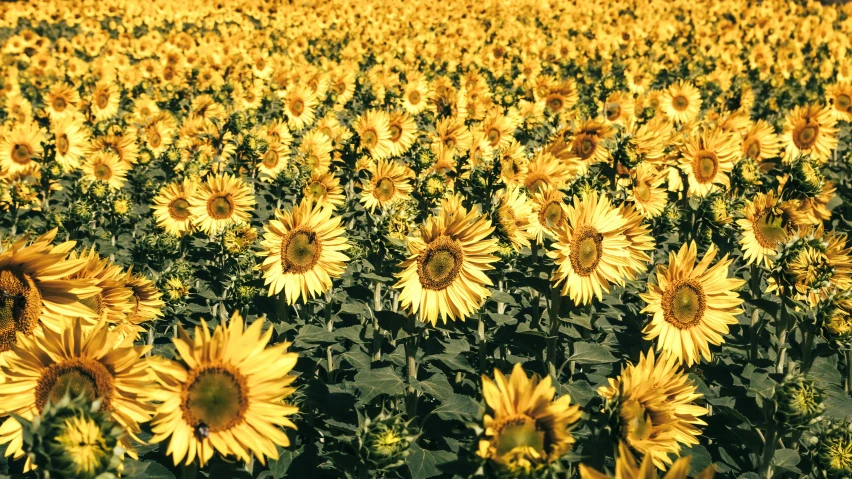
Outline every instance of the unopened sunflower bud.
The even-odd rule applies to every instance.
[[[824,410],[824,392],[813,381],[809,380],[801,374],[787,376],[781,386],[777,391],[777,399],[779,420],[783,421],[790,426],[800,428],[806,427],[814,421],[818,419]]]

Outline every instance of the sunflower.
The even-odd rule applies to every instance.
[[[134,164],[138,161],[139,151],[135,129],[128,129],[117,134],[110,134],[92,139],[91,151],[102,151],[115,154],[124,163],[130,165]]]
[[[554,189],[559,189],[563,187],[572,176],[571,170],[551,154],[543,150],[539,150],[534,157],[527,165],[527,172],[522,183],[529,193],[534,194],[541,191],[547,187]]]
[[[507,238],[515,251],[519,251],[524,247],[529,247],[533,235],[530,231],[534,215],[531,203],[518,187],[515,187],[507,190],[503,190],[500,194],[500,205],[498,209],[498,215],[500,228]]]
[[[259,252],[265,259],[260,267],[270,296],[277,295],[283,290],[289,305],[293,304],[301,297],[305,301],[329,290],[332,286],[332,280],[341,276],[349,259],[343,252],[350,247],[345,236],[340,217],[333,216],[334,208],[329,205],[314,204],[306,199],[289,211],[283,212],[276,209],[275,218],[264,226],[263,251]]]
[[[618,378],[609,378],[609,386],[601,386],[597,391],[605,399],[605,408],[618,416],[617,435],[634,450],[650,458],[657,468],[664,469],[673,463],[670,454],[678,455],[682,444],[691,445],[698,444],[697,437],[701,432],[698,426],[707,425],[699,417],[708,414],[707,409],[692,403],[702,397],[686,373],[682,371],[674,357],[655,358],[653,351],[640,355],[639,363],[626,365]]]
[[[508,149],[514,140],[513,135],[516,129],[516,124],[511,117],[500,114],[492,114],[487,116],[480,125],[480,129],[484,132],[485,137],[492,148],[499,149]]]
[[[51,246],[58,230],[54,229],[27,244],[26,237],[0,248],[0,352],[8,350],[15,342],[17,333],[32,334],[40,320],[53,326],[65,323],[64,317],[92,317],[92,313],[88,308],[79,303],[77,299],[90,297],[100,292],[93,279],[67,279],[84,268],[87,261],[80,259],[67,259],[68,253],[77,243],[71,241]]]
[[[257,170],[261,175],[261,179],[270,182],[274,180],[282,170],[286,168],[289,163],[288,156],[290,152],[289,145],[277,140],[269,140],[266,151],[263,155],[261,160],[257,165]]]
[[[284,110],[287,116],[288,125],[291,130],[300,131],[313,123],[315,118],[315,110],[319,103],[315,95],[306,86],[298,85],[293,85],[283,94]]]
[[[120,189],[126,181],[126,176],[128,172],[128,164],[120,160],[118,156],[111,152],[107,151],[99,151],[89,155],[82,167],[83,177],[91,181],[102,181],[106,183],[113,189]]]
[[[120,91],[114,83],[109,81],[101,81],[95,87],[92,93],[92,97],[90,103],[90,110],[96,122],[104,121],[114,116],[118,111],[120,100]]]
[[[80,95],[73,86],[66,83],[53,85],[50,89],[45,97],[46,110],[52,122],[68,116],[72,116],[77,110],[77,106],[80,102]]]
[[[67,279],[90,279],[96,281],[95,286],[101,290],[95,295],[80,300],[81,303],[93,311],[94,315],[91,321],[84,321],[85,327],[90,327],[96,322],[96,318],[105,318],[110,324],[116,324],[124,321],[135,305],[133,291],[125,285],[125,276],[121,267],[113,263],[108,259],[100,257],[95,251],[94,247],[79,255],[75,252],[71,252],[68,259],[72,261],[79,259],[85,260],[85,266],[80,270],[72,275]],[[45,323],[46,326],[58,332],[58,326]]]
[[[200,230],[208,234],[215,234],[229,225],[248,221],[256,201],[251,193],[251,188],[241,179],[228,173],[220,175],[209,175],[189,199],[189,211],[195,226]]]
[[[497,251],[497,239],[487,237],[495,230],[487,217],[460,206],[452,212],[444,208],[438,215],[428,217],[420,227],[420,237],[410,236],[407,240],[409,257],[400,264],[402,271],[394,275],[399,279],[394,287],[401,290],[399,297],[401,306],[424,321],[436,325],[439,317],[444,324],[448,319],[462,321],[476,311],[483,303],[489,292],[485,287],[493,284],[484,272],[495,268],[491,265],[499,259],[491,253]]]
[[[14,174],[32,167],[43,154],[42,144],[46,141],[45,135],[36,123],[18,124],[8,132],[0,132],[0,173],[7,174]]]
[[[428,82],[420,73],[409,75],[407,86],[406,84],[402,97],[402,106],[409,114],[416,115],[424,111],[428,106],[430,95],[431,93]]]
[[[839,82],[829,86],[826,90],[826,102],[832,105],[831,112],[836,121],[852,122],[852,82]]]
[[[627,224],[619,212],[605,196],[593,192],[582,199],[575,197],[573,205],[568,207],[566,216],[567,226],[558,232],[558,237],[553,250],[548,252],[548,256],[554,260],[557,266],[552,278],[557,286],[562,282],[562,296],[569,296],[576,305],[589,304],[595,296],[602,301],[604,291],[608,293],[610,283],[622,284],[624,279],[632,276],[633,260],[630,249],[631,243],[625,234]]]
[[[377,110],[369,110],[358,117],[353,127],[359,136],[360,140],[360,146],[369,152],[371,157],[376,160],[386,158],[391,155],[393,144],[391,140],[392,135],[389,122],[389,115],[383,111]]]
[[[738,148],[737,144],[733,141],[732,136],[717,129],[717,130],[698,132],[690,136],[682,150],[682,156],[680,160],[680,167],[688,178],[688,195],[705,196],[716,189],[720,185],[726,188],[730,186],[730,180],[728,173],[732,171]]]
[[[610,151],[601,143],[612,134],[613,128],[604,123],[592,120],[587,120],[580,124],[574,134],[571,144],[571,153],[578,158],[587,166],[598,163],[607,162],[610,157]]]
[[[225,108],[217,102],[211,95],[203,94],[194,98],[191,106],[190,117],[201,119],[208,124],[214,120],[220,123],[226,119],[228,114]]]
[[[618,456],[615,463],[615,479],[655,479],[659,478],[655,465],[650,455],[644,456],[640,464],[624,441],[619,441]],[[689,478],[691,456],[679,457],[670,467],[662,479],[685,479]],[[580,479],[607,479],[611,477],[583,464],[579,465]],[[711,465],[697,475],[695,479],[712,479],[715,468]]]
[[[192,231],[193,220],[189,208],[189,200],[194,196],[197,185],[195,181],[187,178],[182,182],[173,182],[161,188],[158,195],[154,198],[153,213],[158,226],[165,229],[167,233],[178,236]]]
[[[4,415],[17,415],[30,421],[42,411],[48,402],[56,403],[67,393],[74,397],[82,395],[91,401],[97,398],[101,400],[101,410],[110,413],[111,417],[130,434],[121,440],[122,447],[135,455],[131,438],[139,442],[137,435],[141,432],[139,424],[149,420],[154,410],[145,396],[151,385],[148,369],[143,356],[151,346],[133,346],[133,338],[120,338],[117,333],[110,330],[106,321],[99,321],[93,329],[86,328],[80,319],[62,321],[57,331],[46,329],[32,337],[20,336],[19,341],[4,357],[4,362],[0,367],[6,380],[0,384],[0,412]],[[0,427],[0,443],[7,445],[5,455],[18,458],[24,455],[22,448],[23,434],[20,423],[15,418],[9,418]]]
[[[389,117],[390,143],[390,156],[401,156],[410,149],[417,139],[417,126],[414,120],[409,114],[401,112],[392,112]]]
[[[559,234],[567,225],[568,211],[568,207],[565,203],[565,194],[556,188],[546,187],[531,195],[531,208],[532,218],[530,219],[529,232],[538,244],[541,245],[545,237],[552,238],[556,238]]]
[[[643,330],[645,339],[650,340],[657,338],[657,351],[663,351],[689,366],[699,362],[701,357],[709,361],[711,357],[709,345],[721,345],[724,341],[723,335],[729,333],[729,325],[737,324],[736,315],[743,313],[739,307],[743,301],[735,292],[745,281],[734,277],[728,278],[728,269],[732,262],[726,255],[711,267],[718,250],[712,244],[701,261],[696,265],[697,247],[694,241],[688,245],[684,244],[678,252],[670,251],[668,266],[657,266],[656,284],[648,283],[648,292],[639,295],[648,305],[641,311],[654,314],[651,321]]]
[[[741,153],[744,158],[750,158],[762,164],[774,158],[778,157],[781,149],[781,142],[772,125],[761,119],[756,122],[746,134],[742,141]]]
[[[328,171],[331,165],[333,148],[332,141],[323,133],[317,130],[312,130],[304,135],[298,149],[301,159],[310,171],[314,171],[323,172]]]
[[[471,133],[465,125],[463,121],[448,117],[438,121],[435,128],[436,130],[432,137],[432,142],[433,148],[439,144],[446,148],[447,153],[452,156],[460,156],[469,150],[471,145]]]
[[[156,157],[160,156],[174,142],[174,138],[177,125],[173,117],[169,113],[163,112],[155,116],[149,125],[144,129],[146,145],[153,155]]]
[[[56,151],[55,158],[62,168],[64,172],[69,172],[77,169],[81,167],[81,160],[88,154],[89,146],[89,136],[81,123],[73,118],[67,117],[57,121],[52,125],[52,129]]]
[[[787,116],[782,139],[788,159],[792,160],[799,155],[807,154],[819,161],[827,161],[831,156],[838,143],[836,121],[830,110],[818,105],[796,106]]]
[[[373,170],[371,179],[365,184],[361,194],[361,201],[368,210],[373,212],[377,206],[383,207],[392,202],[406,198],[411,194],[413,188],[409,181],[414,178],[414,173],[405,165],[393,160],[379,160]]]
[[[508,145],[500,150],[498,154],[501,166],[500,175],[501,180],[508,186],[516,186],[526,175],[529,161],[524,153],[524,148],[522,144],[513,138]]]
[[[192,464],[197,458],[202,467],[217,453],[225,456],[232,455],[248,463],[253,455],[264,465],[266,457],[278,459],[277,446],[287,446],[291,443],[281,427],[296,428],[287,417],[297,412],[297,408],[282,401],[295,391],[290,385],[296,376],[288,374],[296,364],[298,355],[287,351],[291,343],[281,343],[268,347],[274,330],[270,327],[264,332],[262,318],[246,328],[240,314],[234,313],[228,325],[220,324],[211,334],[205,322],[195,328],[193,338],[179,325],[178,336],[172,340],[178,353],[176,360],[154,360],[150,364],[160,388],[150,393],[159,404],[152,422],[153,443],[170,439],[165,453],[172,455],[175,464]]]
[[[772,258],[777,254],[777,245],[786,241],[788,234],[796,227],[789,214],[785,214],[785,209],[772,190],[766,194],[757,193],[753,199],[745,203],[744,210],[744,218],[736,221],[740,227],[742,235],[739,242],[743,251],[743,258],[747,264],[756,263],[770,268],[773,262]]]
[[[544,104],[547,110],[554,114],[558,114],[571,109],[575,106],[579,98],[578,92],[574,81],[570,79],[549,87],[544,98]]]
[[[647,162],[641,162],[637,166],[632,176],[632,187],[628,196],[628,200],[631,201],[638,211],[647,218],[655,218],[662,214],[668,202],[668,194],[666,190],[663,186],[666,176],[664,171],[658,171],[654,166]]]
[[[127,272],[122,280],[131,291],[133,296],[132,299],[133,306],[126,319],[126,323],[133,325],[138,325],[145,322],[155,320],[163,316],[162,309],[165,304],[162,300],[162,294],[153,282],[144,275],[137,273],[133,273],[131,268]]]
[[[514,473],[529,473],[540,468],[549,462],[557,460],[572,448],[575,440],[571,432],[577,425],[582,415],[578,405],[572,404],[570,396],[565,394],[554,400],[556,393],[550,375],[541,380],[538,376],[527,377],[520,363],[516,363],[508,380],[499,370],[494,370],[494,380],[483,375],[483,395],[489,410],[483,419],[484,436],[479,442],[478,455],[492,461]]]
[[[691,83],[680,80],[664,91],[661,98],[660,107],[667,117],[672,121],[676,123],[687,123],[697,118],[700,112],[702,102],[700,91]]]
[[[343,205],[346,199],[343,193],[343,189],[340,185],[340,179],[335,176],[332,172],[323,172],[313,171],[303,190],[305,197],[311,201],[319,205],[329,205],[333,208],[337,208]]]
[[[614,124],[627,125],[634,115],[634,101],[633,96],[625,92],[615,92],[608,95],[602,106],[602,114],[606,122],[610,124]]]

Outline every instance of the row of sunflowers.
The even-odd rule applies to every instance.
[[[10,477],[151,478],[580,477],[584,478],[842,478],[852,476],[852,248],[846,234],[852,224],[852,5],[825,5],[811,1],[483,1],[223,0],[128,2],[116,0],[0,2],[0,462],[0,473]]]

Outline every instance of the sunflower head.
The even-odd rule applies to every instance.
[[[790,164],[790,176],[789,180],[784,186],[787,191],[798,197],[813,197],[819,194],[822,190],[825,180],[824,176],[821,171],[818,162],[808,155],[800,155]]]
[[[406,457],[410,454],[410,446],[415,438],[412,431],[410,421],[406,421],[401,415],[382,410],[382,412],[373,418],[366,417],[359,431],[359,441],[361,445],[361,456],[371,465],[371,469],[381,471],[389,471],[404,465]]]
[[[825,409],[824,398],[824,391],[813,381],[800,374],[791,374],[786,377],[780,387],[776,389],[776,399],[778,406],[778,419],[791,426],[802,428],[806,428],[811,424],[816,421]]]
[[[852,432],[847,425],[832,423],[828,423],[818,436],[817,456],[818,460],[824,471],[830,474],[828,477],[848,477],[852,472]]]
[[[119,443],[124,434],[124,429],[111,419],[109,413],[101,412],[99,401],[91,402],[82,395],[72,399],[70,395],[66,394],[57,401],[46,405],[39,416],[24,425],[24,446],[33,464],[52,477],[72,477],[84,479],[93,479],[107,473],[115,474],[119,472],[124,453]]]
[[[41,294],[32,277],[25,273],[11,269],[0,269],[0,351],[6,351],[15,341],[17,331],[28,333],[34,330],[42,309]]]

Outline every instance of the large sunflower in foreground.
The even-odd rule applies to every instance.
[[[89,331],[80,319],[64,321],[57,332],[45,329],[31,337],[21,335],[18,342],[5,357],[1,368],[6,380],[0,384],[0,415],[15,414],[30,420],[43,409],[48,402],[56,403],[68,392],[73,397],[84,395],[88,400],[101,399],[101,410],[110,412],[112,419],[122,426],[133,437],[140,432],[139,424],[148,421],[154,411],[145,396],[151,385],[148,369],[143,356],[151,346],[133,346],[133,337],[121,339],[116,332],[110,331],[106,322],[102,320]],[[7,444],[6,456],[23,457],[21,425],[13,418],[8,418],[0,428],[0,444]],[[132,452],[134,447],[126,435],[121,446]]]
[[[682,444],[689,445],[699,444],[697,437],[701,432],[698,426],[707,425],[699,417],[708,414],[707,408],[695,405],[694,401],[702,397],[686,373],[681,370],[675,358],[655,358],[653,351],[649,351],[647,355],[641,354],[638,363],[626,365],[618,378],[609,378],[609,386],[601,386],[597,391],[605,399],[605,408],[617,418],[616,434],[635,451],[650,457],[656,467],[663,469],[672,464],[671,454],[679,454]]]
[[[554,250],[548,252],[548,256],[555,261],[557,268],[554,272],[552,279],[557,285],[562,284],[562,296],[569,296],[576,305],[589,304],[595,296],[601,301],[604,293],[609,291],[610,283],[623,283],[624,279],[632,275],[631,243],[625,234],[627,224],[618,209],[614,208],[606,197],[594,192],[582,199],[575,197],[573,205],[569,206],[566,217],[568,225],[558,232],[558,238],[554,245]]]
[[[393,160],[379,160],[373,170],[371,179],[364,184],[360,200],[368,211],[374,211],[377,206],[383,207],[392,201],[407,198],[411,193],[413,188],[409,181],[414,178],[414,173],[405,165]]]
[[[495,369],[494,380],[483,375],[483,395],[490,412],[484,416],[485,437],[480,439],[478,454],[515,473],[528,473],[550,462],[558,459],[571,448],[575,440],[571,432],[581,417],[581,412],[577,404],[572,405],[570,396],[566,394],[554,400],[556,392],[550,376],[540,379],[536,376],[528,378],[520,363],[516,363],[508,380],[500,371]]]
[[[727,188],[731,184],[728,174],[732,171],[738,148],[731,135],[717,129],[691,135],[682,152],[680,167],[688,177],[688,195],[705,196],[720,186]]]
[[[676,123],[686,123],[698,117],[702,103],[700,91],[690,83],[680,80],[664,91],[662,96],[660,106],[662,110],[670,120]]]
[[[201,184],[189,201],[189,211],[196,226],[202,231],[209,234],[217,233],[229,225],[245,222],[249,220],[255,201],[250,188],[241,178],[227,173],[218,176],[210,175],[203,184]]]
[[[272,327],[263,332],[263,320],[258,320],[246,328],[241,317],[236,312],[227,326],[220,324],[211,335],[206,323],[196,327],[192,338],[179,325],[177,337],[173,339],[178,355],[175,361],[154,359],[150,363],[160,388],[155,390],[149,387],[151,397],[160,403],[152,421],[153,443],[169,439],[166,454],[172,455],[175,464],[190,464],[197,459],[203,467],[216,452],[224,456],[232,455],[247,462],[254,456],[264,465],[266,457],[278,459],[277,446],[289,446],[289,439],[281,427],[296,427],[287,417],[299,409],[282,401],[295,390],[289,386],[296,377],[288,374],[296,364],[298,354],[287,352],[290,343],[281,343],[267,347],[273,333]]]
[[[193,227],[189,200],[194,196],[197,184],[193,179],[184,179],[181,183],[175,182],[168,184],[160,189],[159,194],[153,199],[154,203],[152,210],[158,226],[165,229],[167,233],[177,236],[190,232]]]
[[[485,286],[493,284],[484,272],[494,268],[493,264],[498,258],[492,254],[497,250],[497,239],[487,237],[495,230],[488,218],[460,206],[454,210],[442,209],[439,215],[428,217],[420,227],[420,236],[407,238],[409,257],[400,264],[402,271],[394,275],[399,279],[395,287],[402,290],[399,296],[401,305],[424,321],[436,325],[439,318],[446,324],[447,319],[463,321],[480,307],[489,293]]]
[[[56,329],[65,321],[63,317],[90,317],[95,315],[87,307],[79,303],[78,299],[91,297],[100,291],[93,279],[65,279],[85,267],[86,261],[82,259],[67,260],[67,255],[76,243],[72,241],[50,246],[58,232],[54,229],[28,244],[24,237],[0,249],[0,353],[7,350],[16,342],[16,333],[31,335],[40,321]]]
[[[653,314],[651,321],[643,331],[646,340],[658,339],[656,349],[667,353],[688,366],[699,362],[701,357],[709,361],[711,357],[709,345],[721,345],[724,341],[723,335],[729,333],[729,325],[737,324],[736,315],[743,313],[739,307],[743,301],[735,291],[745,282],[741,279],[728,277],[728,270],[732,261],[726,255],[711,267],[717,252],[715,246],[711,246],[700,262],[696,265],[697,247],[694,241],[688,245],[684,244],[678,252],[669,252],[669,265],[657,267],[657,284],[648,283],[648,292],[639,295],[648,305],[641,311]]]
[[[626,443],[621,440],[618,447],[618,456],[615,463],[615,476],[606,475],[584,464],[579,465],[580,479],[609,479],[613,477],[617,479],[655,479],[659,477],[656,468],[650,455],[644,456],[640,464],[637,460]],[[679,457],[671,466],[662,479],[685,479],[689,478],[691,456]],[[697,475],[695,479],[711,479],[714,475],[714,467],[711,465]]]
[[[274,219],[264,226],[263,250],[257,254],[267,257],[260,266],[271,297],[283,291],[289,304],[293,304],[301,297],[305,301],[329,290],[332,285],[332,279],[337,278],[344,272],[348,258],[343,252],[350,247],[345,236],[340,217],[333,216],[334,208],[330,204],[321,205],[305,200],[289,212],[277,210]]]
[[[751,201],[747,201],[744,207],[744,218],[737,220],[737,225],[741,228],[742,236],[739,242],[743,252],[743,259],[749,264],[755,263],[770,267],[777,252],[777,244],[786,240],[788,232],[792,226],[790,218],[785,213],[781,203],[772,190],[765,194],[758,192]]]
[[[808,154],[813,158],[820,161],[827,161],[831,156],[838,143],[836,121],[830,110],[819,105],[804,105],[795,107],[786,117],[782,138],[788,159],[793,160],[797,155]]]

